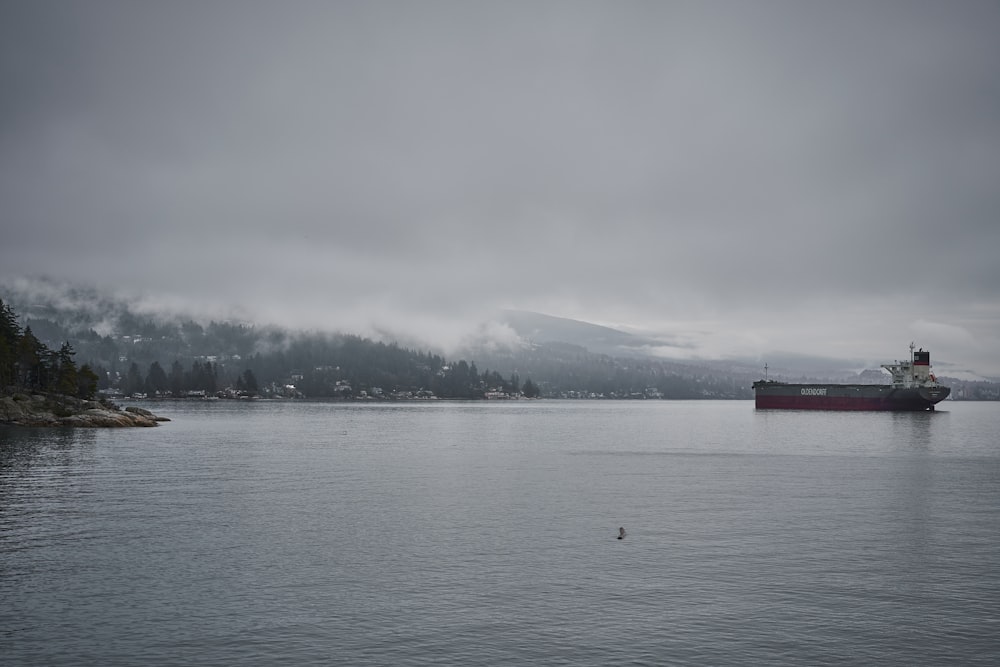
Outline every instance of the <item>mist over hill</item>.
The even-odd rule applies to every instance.
[[[0,286],[0,297],[18,313],[21,323],[43,342],[54,347],[70,341],[79,360],[99,370],[104,388],[133,392],[167,389],[165,383],[211,393],[252,383],[261,392],[315,397],[400,396],[429,395],[469,398],[521,394],[525,382],[544,397],[752,399],[751,383],[765,375],[764,363],[757,359],[699,360],[667,358],[662,340],[595,324],[531,312],[507,310],[498,313],[448,359],[433,342],[400,344],[406,334],[374,340],[346,332],[297,330],[236,319],[211,319],[147,299],[118,296],[89,287],[38,279]],[[795,381],[882,382],[885,374],[856,360],[776,355],[766,362],[769,378]]]
[[[480,340],[471,339],[461,351],[465,355],[477,358],[502,357],[498,352],[504,349],[508,354],[527,349],[545,349],[555,352],[573,348],[593,355],[660,363],[664,366],[680,369],[697,369],[716,374],[753,376],[756,380],[763,375],[765,362],[774,376],[787,378],[808,377],[840,381],[855,377],[859,372],[868,368],[864,361],[853,359],[839,359],[817,355],[772,354],[766,360],[743,357],[723,359],[693,359],[683,355],[671,356],[670,351],[684,351],[684,345],[648,335],[640,335],[601,325],[527,311],[502,310],[493,318],[491,331],[495,331],[497,325],[509,329],[506,346],[498,343],[485,334]]]

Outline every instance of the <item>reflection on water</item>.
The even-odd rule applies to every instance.
[[[25,469],[34,464],[64,469],[70,472],[79,472],[80,468],[92,465],[96,445],[101,433],[93,429],[39,428],[0,427],[0,485],[17,471]]]
[[[898,439],[912,451],[919,451],[930,452],[933,440],[936,435],[940,439],[948,427],[950,413],[934,411],[925,411],[923,412],[897,413],[890,413],[893,423],[893,429],[899,432]]]

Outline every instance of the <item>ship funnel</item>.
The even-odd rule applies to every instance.
[[[930,359],[929,352],[922,349],[913,352],[913,373],[915,381],[920,382],[928,380],[930,375]]]

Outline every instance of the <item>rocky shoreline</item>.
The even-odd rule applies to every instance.
[[[90,428],[113,427],[152,427],[163,421],[169,421],[168,418],[158,416],[147,410],[136,407],[127,407],[123,409],[109,402],[80,400],[69,396],[55,395],[14,393],[16,394],[0,396],[0,425],[42,427],[75,427]]]

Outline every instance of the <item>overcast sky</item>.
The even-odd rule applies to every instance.
[[[0,280],[43,274],[94,285],[130,289],[154,301],[296,325],[354,332],[401,331],[452,343],[495,308],[516,308],[661,334],[669,354],[713,357],[786,351],[869,358],[875,363],[905,357],[910,340],[932,351],[933,362],[1000,375],[1000,3],[971,1],[495,2],[107,1],[64,2],[0,0]]]

